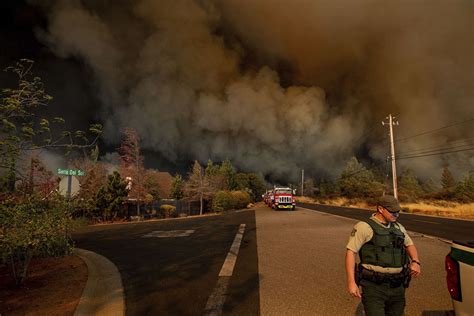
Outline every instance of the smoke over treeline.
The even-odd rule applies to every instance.
[[[48,26],[36,33],[59,57],[80,59],[91,69],[101,102],[100,117],[105,123],[105,138],[110,143],[118,143],[124,126],[134,127],[139,133],[145,148],[159,152],[172,162],[178,159],[218,160],[230,159],[241,169],[260,172],[276,179],[297,178],[299,167],[313,174],[335,174],[354,153],[381,160],[387,155],[385,140],[388,129],[379,123],[389,113],[396,114],[401,125],[395,129],[400,138],[473,117],[474,75],[473,1],[352,1],[303,1],[261,0],[257,1],[123,0],[118,1],[49,1],[38,1],[48,14]],[[450,142],[474,137],[472,126],[461,125],[401,144],[397,149],[402,152],[433,146],[447,146]],[[444,158],[440,156],[411,160],[406,164],[427,176],[448,161],[454,170],[466,171],[474,166],[473,152],[464,152]]]

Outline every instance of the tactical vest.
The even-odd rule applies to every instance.
[[[385,228],[378,224],[372,219],[365,220],[371,227],[373,231],[373,236],[371,240],[363,245],[359,252],[361,263],[385,267],[399,268],[404,266],[407,262],[408,257],[407,257],[404,243],[405,235],[400,229],[399,225],[395,223],[392,223],[389,228]]]

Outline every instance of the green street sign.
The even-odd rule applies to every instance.
[[[57,174],[59,175],[76,176],[85,176],[85,172],[83,170],[75,169],[77,170],[71,169],[64,169],[58,168],[57,170]]]

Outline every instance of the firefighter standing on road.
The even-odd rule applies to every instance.
[[[405,290],[408,286],[411,277],[417,277],[420,273],[420,263],[417,251],[411,239],[402,225],[396,222],[400,211],[400,206],[397,200],[391,195],[385,195],[379,200],[376,213],[366,221],[358,222],[354,227],[347,245],[345,264],[346,268],[348,292],[353,297],[362,298],[366,316],[403,315],[405,306]],[[356,256],[358,252],[361,263],[356,265]],[[362,292],[359,291],[359,284],[362,288]]]

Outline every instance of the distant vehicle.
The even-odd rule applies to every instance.
[[[263,196],[263,200],[267,206],[271,206],[272,200],[273,191],[271,190],[267,190],[265,194]]]
[[[450,252],[445,259],[445,267],[447,274],[447,286],[452,300],[454,311],[457,316],[470,316],[474,315],[474,241],[453,241]]]
[[[295,192],[295,191],[288,187],[275,187],[273,191],[273,198],[271,202],[271,207],[275,209],[290,209],[295,210],[296,206],[296,201],[294,196]]]

